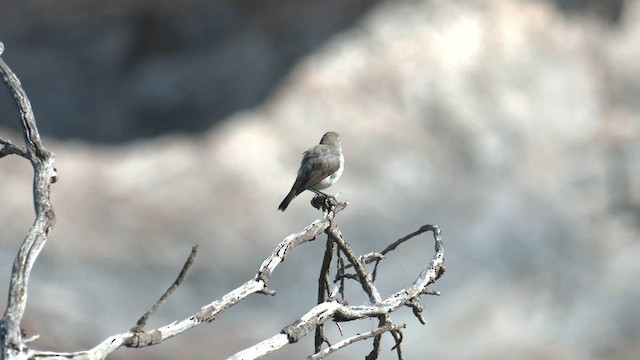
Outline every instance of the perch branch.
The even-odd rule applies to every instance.
[[[425,269],[422,270],[413,284],[393,294],[388,298],[372,304],[352,306],[344,305],[335,300],[328,301],[316,306],[294,323],[284,328],[282,332],[253,346],[243,350],[231,356],[226,360],[246,360],[258,358],[274,352],[290,343],[295,343],[319,325],[331,319],[338,322],[386,316],[409,303],[416,297],[420,295],[427,286],[437,280],[445,272],[444,257],[444,252],[440,229],[435,225],[427,225],[429,230],[433,231],[435,242],[435,254]]]

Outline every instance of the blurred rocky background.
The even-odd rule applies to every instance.
[[[448,272],[433,288],[443,292],[442,297],[425,297],[427,326],[420,325],[407,308],[392,317],[407,324],[404,346],[407,359],[632,359],[640,353],[640,181],[634,175],[640,173],[640,0],[529,0],[269,1],[36,1],[12,2],[0,0],[0,40],[5,44],[4,60],[14,69],[29,95],[46,145],[56,154],[59,182],[52,187],[57,224],[32,273],[25,331],[42,335],[35,348],[69,351],[91,348],[108,336],[129,329],[174,279],[193,244],[201,245],[191,275],[149,325],[157,326],[186,317],[250,278],[277,243],[321,215],[307,204],[312,195],[303,193],[283,214],[275,209],[293,181],[302,152],[329,130],[341,132],[347,167],[341,181],[329,190],[352,204],[337,217],[344,235],[360,253],[375,251],[424,224],[433,222],[443,228]],[[221,359],[275,334],[314,305],[324,238],[301,247],[277,269],[270,284],[277,296],[255,295],[209,323],[156,347],[115,352],[113,359]],[[0,289],[7,289],[12,260],[33,219],[30,165],[16,156],[0,159]],[[424,236],[398,250],[382,263],[379,285],[384,296],[413,281],[434,252],[431,236]],[[0,91],[0,135],[20,141],[18,113],[7,90]],[[309,337],[266,358],[301,359],[311,352],[313,339]],[[360,359],[369,352],[369,342],[334,354],[333,359]],[[374,329],[376,323],[344,324],[345,333]],[[395,358],[389,335],[385,337],[383,358]],[[335,342],[340,339],[337,329],[329,324]]]

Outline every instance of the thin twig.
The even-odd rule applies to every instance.
[[[362,263],[365,264],[375,263],[373,269],[371,278],[374,283],[377,278],[378,267],[382,259],[384,259],[386,254],[394,250],[401,244],[407,241],[416,236],[428,231],[433,230],[433,225],[424,225],[419,229],[397,240],[393,243],[389,245],[383,250],[379,253],[370,253],[362,256]],[[354,265],[350,264],[346,268],[350,268]]]
[[[380,253],[383,255],[385,255],[391,251],[395,250],[399,245],[416,236],[429,231],[434,231],[434,229],[438,227],[437,226],[431,225],[424,225],[417,230],[397,240],[393,243],[389,245],[383,250]]]
[[[388,246],[378,254],[382,255],[381,259],[377,257],[372,257],[365,260],[365,263],[368,264],[372,262],[375,262],[374,268],[372,273],[372,277],[375,282],[378,269],[378,266],[386,254],[394,250],[401,244],[425,232],[432,231],[434,232],[434,236],[439,236],[440,229],[435,225],[424,225],[417,230],[397,240]],[[438,234],[435,234],[437,230]]]
[[[165,304],[169,297],[171,296],[184,280],[188,272],[193,264],[197,252],[198,244],[192,247],[190,254],[178,276],[176,279],[155,304],[138,320],[136,325],[132,327],[130,331],[136,333],[142,331],[148,320],[150,316],[154,314],[161,306]]]
[[[322,359],[326,357],[332,353],[353,343],[383,334],[384,332],[393,331],[398,331],[406,326],[404,325],[387,324],[371,331],[353,336],[343,340],[313,355],[308,357],[307,360],[317,360]]]
[[[392,349],[393,350],[395,349],[398,355],[398,360],[403,360],[403,355],[402,346],[401,346],[403,339],[404,335],[403,337],[402,329],[395,329],[390,331],[394,339],[396,344]]]

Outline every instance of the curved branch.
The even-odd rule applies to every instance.
[[[406,325],[395,325],[390,323],[375,329],[371,331],[353,336],[343,340],[333,345],[326,348],[307,358],[309,360],[317,360],[322,359],[326,357],[332,353],[353,343],[383,334],[383,333],[391,331],[398,331],[404,328]]]
[[[6,141],[3,142],[3,151],[17,154],[26,158],[31,162],[34,172],[33,192],[34,196],[35,220],[20,248],[12,269],[7,307],[0,323],[0,342],[3,350],[2,357],[7,357],[26,348],[22,339],[19,327],[26,308],[28,283],[31,270],[37,257],[48,239],[51,230],[55,222],[55,217],[50,200],[50,185],[56,180],[56,171],[53,165],[54,155],[45,149],[41,141],[29,99],[23,89],[19,80],[4,61],[0,57],[0,70],[3,80],[10,90],[20,111],[22,132],[25,142],[25,149],[15,146]],[[0,48],[4,49],[3,44]]]
[[[168,299],[182,283],[184,280],[194,261],[197,251],[198,245],[193,246],[190,254],[177,278],[154,305],[138,320],[135,326],[130,329],[131,332],[137,333],[141,332],[145,326],[150,316],[154,314],[161,306],[165,304]]]

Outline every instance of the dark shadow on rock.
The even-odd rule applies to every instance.
[[[570,15],[578,15],[591,14],[608,24],[614,25],[618,23],[623,13],[625,5],[625,0],[550,0],[564,13]]]
[[[177,131],[192,133],[202,132],[236,112],[259,105],[299,59],[323,44],[334,34],[352,25],[375,4],[376,0],[330,1],[280,0],[266,2],[243,0],[210,1],[190,0],[183,2],[154,1],[102,3],[77,1],[63,9],[52,5],[50,9],[30,8],[26,5],[18,5],[0,15],[0,40],[6,45],[3,57],[17,74],[31,99],[41,133],[63,139],[80,139],[93,142],[118,143]],[[10,96],[2,91],[0,95],[0,125],[18,129],[18,114]]]

